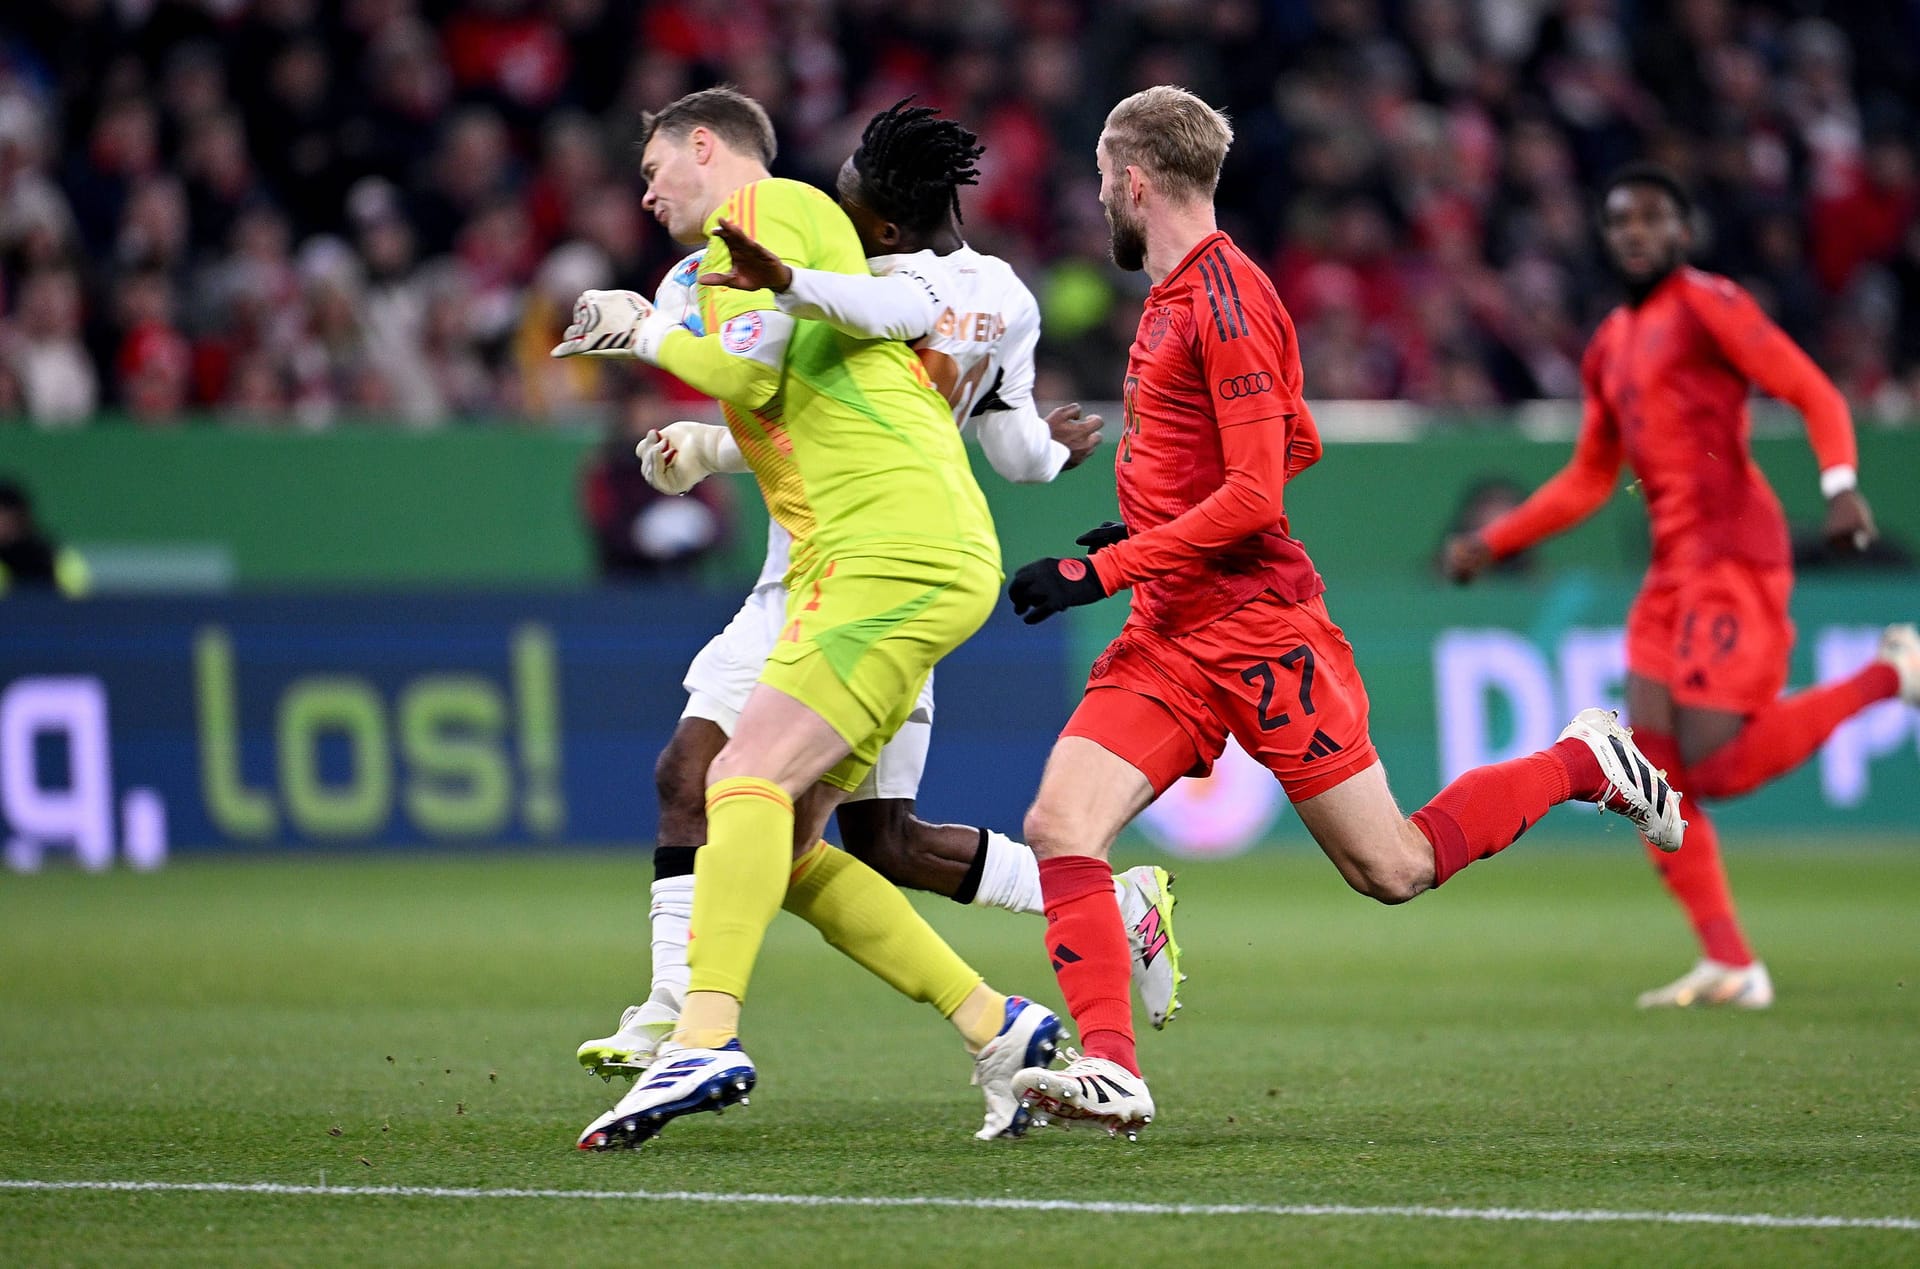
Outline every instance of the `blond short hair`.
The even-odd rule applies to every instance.
[[[763,164],[772,164],[778,150],[773,125],[763,106],[728,84],[681,96],[660,111],[642,115],[640,145],[642,149],[658,133],[682,140],[696,127],[705,127],[744,157],[756,158]]]
[[[1170,195],[1211,196],[1216,187],[1222,165],[1234,134],[1227,117],[1184,88],[1161,84],[1138,92],[1120,101],[1108,115],[1101,138],[1110,161],[1119,166],[1137,165],[1157,179]]]

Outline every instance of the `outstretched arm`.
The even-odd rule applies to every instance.
[[[791,266],[778,252],[747,234],[737,223],[723,217],[715,233],[730,255],[728,267],[704,272],[699,281],[709,287],[771,292],[780,311],[796,318],[827,322],[852,338],[912,341],[931,332],[946,305],[933,281],[915,270],[901,269],[880,277],[838,273]]]
[[[1610,412],[1590,387],[1580,433],[1570,462],[1523,503],[1486,527],[1479,536],[1495,559],[1515,554],[1588,518],[1607,500],[1614,488],[1623,456],[1618,431]]]

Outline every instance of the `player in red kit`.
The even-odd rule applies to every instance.
[[[1229,735],[1278,777],[1308,829],[1354,889],[1386,903],[1402,903],[1511,843],[1554,804],[1577,798],[1617,811],[1670,850],[1682,841],[1678,797],[1604,710],[1584,711],[1549,750],[1467,773],[1409,819],[1397,808],[1368,735],[1368,698],[1347,642],[1322,601],[1323,584],[1282,510],[1284,484],[1321,458],[1321,444],[1305,400],[1293,326],[1268,279],[1215,225],[1211,198],[1232,132],[1220,114],[1183,89],[1157,86],[1125,99],[1110,113],[1096,150],[1116,264],[1145,271],[1153,283],[1130,355],[1115,481],[1124,522],[1082,536],[1090,557],[1036,560],[1014,575],[1009,598],[1029,623],[1132,587],[1132,613],[1121,634],[1094,664],[1085,696],[1053,750],[1025,827],[1039,864],[1050,957],[1086,1052],[1061,1071],[1032,1068],[1017,1075],[1014,1089],[1037,1118],[1089,1119],[1132,1136],[1155,1110],[1134,1053],[1127,934],[1115,903],[1107,856],[1120,829],[1183,775],[1206,775]]]
[[[1826,536],[1840,546],[1864,549],[1876,533],[1871,513],[1856,489],[1856,443],[1845,399],[1811,361],[1732,281],[1685,267],[1690,207],[1681,185],[1661,169],[1639,166],[1622,171],[1608,184],[1601,219],[1606,248],[1629,296],[1597,329],[1583,361],[1585,412],[1572,462],[1515,511],[1448,546],[1448,571],[1464,583],[1492,562],[1583,521],[1612,494],[1623,459],[1637,476],[1652,525],[1653,559],[1627,626],[1627,710],[1642,750],[1692,798],[1686,850],[1653,861],[1694,926],[1703,957],[1686,976],[1639,997],[1641,1007],[1725,1004],[1762,1009],[1773,1001],[1771,980],[1742,935],[1719,854],[1716,832],[1696,799],[1737,797],[1801,764],[1846,717],[1895,694],[1920,703],[1920,638],[1911,626],[1889,627],[1877,660],[1849,678],[1782,698],[1794,630],[1787,611],[1792,579],[1788,533],[1778,500],[1750,455],[1747,398],[1754,384],[1803,413],[1828,502]]]

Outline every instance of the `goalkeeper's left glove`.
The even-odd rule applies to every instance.
[[[676,495],[685,494],[710,474],[728,469],[721,449],[729,435],[726,427],[683,420],[668,425],[664,429],[649,431],[636,446],[643,476],[652,487],[662,493]]]
[[[631,357],[653,364],[661,339],[679,323],[657,310],[652,302],[637,293],[624,290],[588,290],[578,298],[562,342],[551,350],[551,357],[560,358],[578,355],[601,357]]]
[[[1009,597],[1015,611],[1028,624],[1035,624],[1071,607],[1093,603],[1107,597],[1107,591],[1088,558],[1046,558],[1029,563],[1017,571],[1009,587]]]

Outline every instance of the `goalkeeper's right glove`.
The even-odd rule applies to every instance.
[[[1105,521],[1101,524],[1075,538],[1076,544],[1087,548],[1090,555],[1125,540],[1130,536],[1130,532],[1125,524],[1114,521]]]
[[[636,446],[644,477],[651,486],[662,493],[677,495],[686,493],[709,475],[730,469],[722,446],[731,438],[727,427],[684,420],[647,433]]]
[[[578,299],[561,343],[553,348],[550,355],[559,358],[581,355],[600,357],[631,357],[653,364],[659,344],[665,334],[679,325],[677,321],[656,309],[653,303],[635,292],[623,290],[587,290]]]

